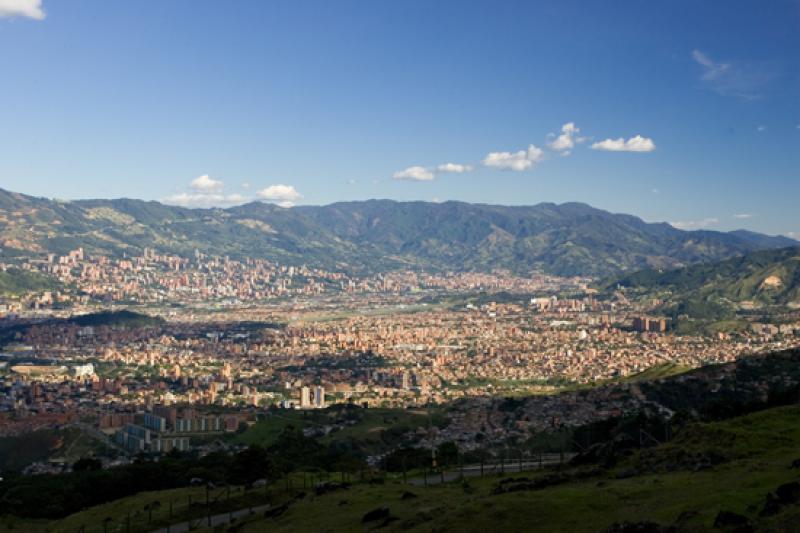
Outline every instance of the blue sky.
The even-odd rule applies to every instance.
[[[195,205],[223,205],[259,198],[270,201],[315,204],[372,198],[526,204],[575,201],[689,228],[733,229],[743,227],[764,232],[800,235],[800,3],[796,1],[526,2],[502,1],[213,1],[0,0],[0,188],[56,198],[131,197]]]

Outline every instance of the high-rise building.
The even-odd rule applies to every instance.
[[[300,391],[300,408],[308,408],[312,406],[311,397],[311,391],[309,387],[303,386]]]
[[[326,404],[325,403],[325,390],[323,386],[318,386],[314,388],[314,408],[325,408]]]

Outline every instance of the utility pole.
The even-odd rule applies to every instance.
[[[211,525],[211,521],[210,498],[210,489],[209,482],[207,482],[206,485],[206,500],[207,520],[207,524],[209,528]]]

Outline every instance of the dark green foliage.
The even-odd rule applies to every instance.
[[[383,461],[383,466],[386,471],[393,472],[401,472],[414,469],[430,468],[432,464],[432,454],[430,449],[404,447],[395,450],[386,456]]]
[[[607,280],[600,285],[607,290],[621,287],[644,293],[658,294],[663,293],[669,294],[673,300],[684,302],[678,312],[700,317],[705,316],[727,316],[716,301],[722,300],[737,302],[751,300],[769,304],[781,304],[800,300],[800,247],[790,247],[781,249],[760,251],[714,263],[700,264],[669,271],[646,270],[618,278]],[[763,282],[771,277],[779,279],[781,284],[771,285]],[[707,306],[702,302],[710,302]]]
[[[325,447],[314,439],[306,437],[298,430],[287,428],[270,448],[254,446],[232,455],[217,452],[198,458],[177,453],[170,454],[156,462],[141,456],[134,464],[102,470],[97,469],[93,459],[83,459],[77,462],[74,473],[58,475],[21,476],[10,472],[0,484],[0,514],[36,518],[59,518],[90,506],[101,504],[144,491],[160,490],[188,486],[194,478],[220,485],[248,485],[259,479],[274,480],[278,477],[295,470],[310,470],[331,471],[346,465],[350,471],[363,467],[363,460],[343,450]]]
[[[85,457],[87,458],[82,458],[75,462],[72,467],[74,472],[90,471],[99,470],[102,468],[102,464],[100,460],[89,457]]]
[[[15,268],[12,268],[6,271],[0,271],[0,296],[10,296],[21,295],[30,292],[34,292],[46,290],[53,290],[59,287],[60,284],[54,279],[38,273],[23,270]]]
[[[0,212],[25,212],[22,225],[0,227],[0,237],[8,237],[62,254],[81,245],[90,253],[117,255],[140,253],[145,246],[191,258],[195,250],[216,255],[261,257],[291,264],[313,264],[337,270],[375,272],[401,268],[415,268],[486,271],[501,267],[523,274],[535,269],[562,275],[608,275],[634,269],[675,267],[686,263],[715,260],[758,249],[784,245],[789,240],[750,234],[730,234],[706,231],[684,232],[665,224],[648,224],[633,216],[613,214],[580,203],[501,206],[455,202],[435,203],[376,200],[284,209],[271,204],[253,203],[227,209],[189,209],[129,199],[59,202],[26,196],[0,190]],[[10,257],[34,252],[3,247],[0,256]]]
[[[155,317],[126,310],[118,311],[105,311],[72,317],[68,321],[81,326],[102,326],[131,328],[162,325],[165,321],[160,317]]]

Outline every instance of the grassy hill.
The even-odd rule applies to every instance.
[[[44,275],[15,268],[12,268],[6,271],[0,271],[0,296],[17,296],[32,292],[36,292],[56,289],[59,285],[58,281]]]
[[[607,281],[604,288],[621,287],[654,294],[665,294],[673,298],[686,298],[712,300],[726,300],[732,302],[754,301],[769,304],[785,304],[791,302],[800,302],[800,246],[780,249],[760,251],[733,258],[720,262],[694,265],[679,269],[663,272],[652,270],[643,271]]]
[[[323,493],[301,488],[299,477],[294,479],[290,493],[282,480],[270,489],[273,508],[280,506],[283,511],[267,518],[262,511],[237,520],[234,531],[345,531],[382,529],[388,531],[476,531],[480,530],[566,532],[628,531],[618,524],[637,522],[642,531],[720,531],[713,526],[723,512],[733,513],[738,520],[747,522],[751,528],[738,531],[793,531],[800,518],[800,487],[795,484],[800,476],[796,460],[800,458],[800,406],[775,408],[719,422],[691,424],[671,442],[635,452],[611,468],[569,465],[538,471],[468,478],[442,484],[422,486],[420,478],[405,484],[398,478],[388,478],[379,484],[351,480],[351,485]],[[58,521],[48,523],[3,519],[0,523],[25,530],[71,531],[85,524],[87,531],[100,531],[106,518],[123,528],[127,514],[135,511],[138,519],[131,531],[147,531],[145,505],[159,501],[156,516],[163,526],[170,500],[179,506],[193,490],[194,501],[205,497],[201,490],[193,488],[140,494],[86,510]],[[235,487],[230,505],[245,508],[267,500],[254,491],[246,496]],[[365,521],[366,514],[380,508],[388,509],[388,517]],[[203,516],[202,505],[195,510],[195,516]]]
[[[800,246],[771,250],[764,250],[750,253],[718,262],[691,265],[683,268],[665,271],[649,269],[618,277],[609,278],[599,284],[601,290],[609,295],[621,289],[630,299],[661,299],[664,303],[660,307],[660,312],[671,316],[680,331],[691,332],[700,329],[710,332],[744,328],[748,324],[741,318],[754,308],[777,316],[789,308],[800,305]]]
[[[375,200],[286,209],[263,203],[252,203],[227,209],[190,209],[130,199],[63,202],[0,191],[0,257],[35,256],[49,251],[63,253],[82,245],[89,253],[112,255],[141,252],[144,247],[189,257],[197,250],[217,255],[262,257],[290,264],[310,264],[348,271],[378,271],[408,267],[455,270],[490,270],[503,267],[522,274],[536,268],[553,274],[601,276],[650,267],[667,268],[702,261],[712,261],[751,251],[783,245],[787,239],[753,234],[732,234],[708,231],[682,231],[665,224],[650,224],[630,215],[614,214],[578,203],[501,206],[455,202],[436,203]]]
[[[82,315],[74,316],[68,319],[68,322],[81,326],[102,326],[130,328],[164,325],[165,321],[162,317],[152,316],[127,310],[120,310],[118,311],[103,311]]]

